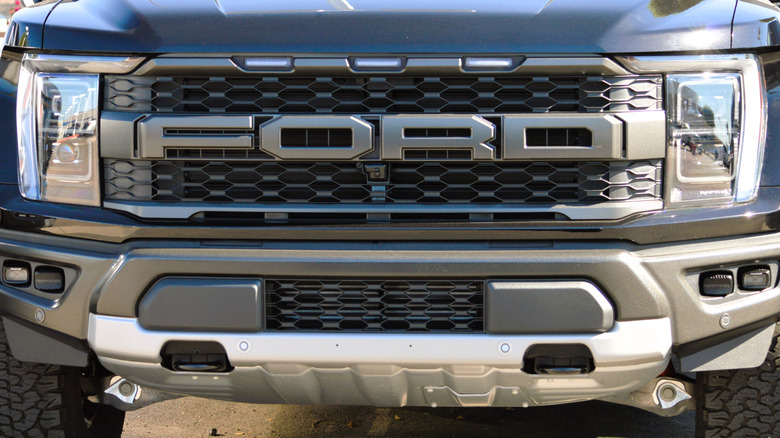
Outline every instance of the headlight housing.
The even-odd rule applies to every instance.
[[[91,205],[100,205],[100,191],[98,173],[97,128],[99,75],[81,74],[41,73],[23,69],[24,84],[20,76],[21,91],[25,98],[18,100],[17,116],[21,118],[18,128],[19,132],[20,182],[22,193],[28,199]]]
[[[141,58],[48,56],[27,54],[23,59],[19,77],[16,115],[19,163],[19,175],[20,191],[26,199],[96,206],[100,206],[100,183],[98,162],[98,113],[100,78],[98,72],[126,72],[138,65]]]
[[[699,56],[623,58],[623,63],[637,73],[666,73],[667,146],[666,199],[669,207],[704,204],[708,205],[749,202],[756,197],[762,163],[766,123],[766,101],[761,66],[758,58],[752,55],[709,55]]]
[[[667,76],[666,86],[667,91],[668,147],[668,162],[672,167],[668,173],[670,186],[669,201],[674,202],[692,202],[704,200],[716,200],[729,201],[734,197],[733,186],[737,168],[735,160],[738,156],[740,141],[741,105],[741,79],[739,73],[718,73],[714,74],[671,74]]]

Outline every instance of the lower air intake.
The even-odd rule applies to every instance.
[[[266,331],[300,331],[399,332],[484,333],[484,282],[480,280],[388,280],[362,279],[356,280],[340,279],[318,280],[298,279],[271,279],[265,281]]]

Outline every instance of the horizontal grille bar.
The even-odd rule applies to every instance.
[[[210,113],[297,114],[311,113],[358,114],[433,113],[537,113],[562,111],[587,113],[662,109],[662,81],[660,75],[629,76],[536,76],[514,77],[510,76],[412,77],[268,77],[170,77],[110,76],[106,77],[105,109],[117,111]]]
[[[104,163],[105,196],[108,201],[155,201],[272,203],[323,203],[376,205],[399,203],[428,204],[488,204],[492,203],[537,204],[559,203],[590,204],[612,201],[661,200],[662,160],[610,162],[557,162],[485,163],[453,161],[386,163],[387,180],[373,181],[370,177],[370,165],[352,162],[301,162],[213,161],[131,161],[106,159]]]
[[[336,279],[265,279],[265,318],[267,331],[337,331],[360,332],[450,332],[457,333],[484,332],[484,280],[444,280],[440,281],[418,280]]]

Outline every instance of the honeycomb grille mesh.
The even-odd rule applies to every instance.
[[[266,330],[273,331],[436,332],[484,332],[483,310],[484,296],[484,282],[480,280],[411,280],[339,279],[318,280],[300,279],[273,279],[265,281]]]
[[[498,77],[478,76],[446,77],[173,77],[106,76],[105,109],[120,111],[186,112],[191,113],[262,113],[285,114],[320,113],[359,114],[412,113],[533,113],[557,111],[586,112],[653,110],[662,108],[662,78],[657,75],[639,76],[605,76],[585,77],[569,76]]]
[[[661,198],[662,160],[630,162],[535,162],[531,163],[417,162],[389,163],[386,183],[370,183],[358,162],[264,162],[140,161],[106,160],[104,167],[106,200],[269,203],[357,203],[372,204],[395,203],[435,204],[454,203],[578,203],[585,204],[609,201],[652,200]]]

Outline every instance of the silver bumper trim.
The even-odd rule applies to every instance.
[[[152,331],[142,328],[136,318],[126,318],[89,314],[89,343],[98,356],[141,362],[160,363],[159,353],[166,342],[176,340],[216,341],[223,345],[233,367],[252,366],[267,363],[302,363],[326,366],[349,366],[357,364],[429,365],[464,364],[474,365],[521,366],[525,350],[533,344],[581,343],[589,347],[593,354],[596,367],[627,365],[661,361],[668,357],[672,343],[671,323],[669,318],[626,322],[617,322],[611,331],[599,334],[557,335],[407,334],[338,333],[331,334],[311,333],[216,333]],[[499,347],[508,342],[512,349],[504,354]],[[250,344],[243,352],[239,345],[243,342]]]
[[[296,204],[292,203],[274,204],[205,203],[201,202],[189,203],[181,202],[177,203],[117,201],[103,202],[105,208],[127,212],[136,216],[151,219],[186,219],[198,213],[214,211],[221,212],[264,213],[402,213],[475,213],[559,213],[573,220],[616,220],[638,213],[644,213],[662,210],[663,200],[645,201],[607,202],[599,204],[583,206],[563,205],[515,206],[504,204],[493,205],[455,204],[429,205],[409,204],[371,205],[355,204]]]
[[[247,402],[321,404],[358,404],[383,406],[523,406],[560,403],[610,397],[631,392],[657,377],[668,364],[672,344],[671,321],[667,318],[616,323],[611,332],[588,335],[541,335],[505,336],[495,335],[281,334],[259,333],[253,334],[156,332],[143,329],[134,318],[123,318],[91,314],[89,321],[89,343],[107,368],[133,382],[164,391]],[[596,369],[587,375],[543,376],[527,374],[520,369],[526,348],[536,343],[581,343],[591,348]],[[217,341],[223,345],[234,370],[227,373],[212,374],[170,371],[159,365],[161,347],[169,340]],[[501,344],[512,345],[507,353],[502,352]]]

